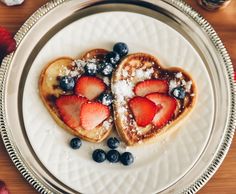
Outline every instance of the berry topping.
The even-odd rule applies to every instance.
[[[111,105],[113,101],[113,97],[111,93],[103,93],[99,96],[98,100],[103,104],[107,106]]]
[[[156,80],[150,79],[152,80],[146,80],[142,82],[140,82],[136,85],[134,89],[134,93],[139,96],[146,96],[148,94],[156,92],[161,93],[167,93],[169,89],[168,82],[165,80]]]
[[[127,44],[126,44],[122,42],[119,42],[115,44],[113,48],[113,51],[117,52],[120,56],[121,57],[126,56],[128,54],[129,50]]]
[[[88,130],[92,130],[93,129],[103,122],[104,120],[110,116],[110,112],[109,107],[97,102],[87,102],[89,103],[84,103],[81,108],[80,117],[81,121],[81,125],[84,129]]]
[[[84,68],[85,72],[87,75],[91,75],[92,76],[96,74],[98,70],[97,65],[94,63],[89,63],[87,64],[86,64]]]
[[[109,148],[114,149],[118,148],[120,144],[120,142],[116,137],[112,137],[107,140],[107,145]]]
[[[119,54],[117,52],[111,51],[113,52],[109,52],[106,56],[106,61],[114,65],[114,66],[119,62],[120,58]]]
[[[73,138],[72,140],[71,138],[70,144],[71,148],[75,149],[79,149],[81,147],[82,143],[81,139],[77,138]]]
[[[12,52],[16,49],[16,42],[14,38],[13,37],[13,36],[7,29],[0,26],[0,38],[1,36],[0,41],[0,60],[1,62],[3,58],[8,54]]]
[[[157,106],[150,100],[144,97],[134,97],[129,101],[129,105],[134,116],[135,120],[137,124],[138,125],[144,127],[149,124],[150,124],[154,117],[157,111]]]
[[[152,122],[156,127],[161,128],[167,124],[172,118],[176,109],[177,105],[177,103],[176,99],[165,94],[155,93],[145,96],[149,99],[154,102],[157,106],[158,107],[160,107],[160,109],[156,114]]]
[[[113,70],[113,65],[111,63],[107,62],[102,62],[104,63],[101,63],[100,67],[100,71],[103,75],[108,76],[110,76],[112,73],[114,69]]]
[[[74,78],[72,77],[66,76],[64,76],[60,78],[60,80],[59,84],[61,89],[65,91],[70,91],[74,89],[75,83]]]
[[[79,116],[81,109],[82,104],[88,101],[86,98],[74,95],[64,95],[66,96],[61,96],[57,99],[56,100],[56,105],[58,109],[60,117],[64,122],[66,124],[70,127],[74,129],[80,126],[80,120]]]
[[[171,91],[171,95],[178,99],[183,100],[185,98],[186,94],[185,89],[184,88],[180,86],[181,87],[177,87],[175,88]]]
[[[6,184],[2,181],[0,179],[0,194],[10,194],[9,190],[7,189]]]
[[[133,153],[128,152],[124,152],[120,157],[120,160],[122,164],[126,166],[130,165],[134,162],[134,158],[132,154]]]
[[[108,150],[106,157],[107,155],[107,160],[112,163],[117,163],[118,162],[120,157],[120,153],[116,150],[110,150],[109,152]]]
[[[106,159],[106,155],[105,151],[104,151],[101,149],[98,149],[94,150],[94,151],[92,155],[93,160],[99,163],[104,162]]]
[[[75,93],[78,95],[84,96],[90,100],[92,100],[99,96],[102,93],[106,90],[106,86],[104,82],[100,79],[96,77],[88,76],[81,76],[77,81],[75,88]]]

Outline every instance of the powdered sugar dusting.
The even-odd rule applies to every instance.
[[[192,81],[188,81],[186,84],[185,88],[187,92],[191,92],[190,91],[192,85]]]
[[[121,80],[119,81],[114,84],[112,90],[113,88],[113,93],[116,94],[117,100],[120,102],[124,101],[125,97],[126,97],[130,98],[134,96],[133,89],[134,85],[130,82],[126,80]]]
[[[88,63],[87,65],[89,69],[96,69],[97,67],[98,66],[94,63]]]
[[[103,127],[108,130],[110,128],[111,124],[109,121],[104,121],[103,123]]]
[[[74,63],[77,67],[82,66],[80,67],[85,67],[86,63],[86,61],[79,59],[75,60],[74,59]]]
[[[176,80],[170,80],[169,85],[169,92],[170,92],[175,88],[179,85],[178,84]]]
[[[150,79],[153,73],[154,73],[154,69],[152,68],[150,68],[145,70],[143,69],[137,69],[135,72],[135,74],[139,81],[145,80],[146,79]]]
[[[65,75],[73,77],[77,77],[77,78],[79,77],[85,72],[84,67],[87,65],[90,69],[97,68],[98,63],[96,59],[89,59],[85,61],[80,59],[77,59],[73,61],[71,65],[72,65],[72,69],[71,70],[67,69],[66,72],[63,72],[64,74]],[[63,69],[62,71],[64,71]]]
[[[77,71],[70,71],[69,75],[72,77],[76,77],[77,75],[77,77],[81,74]]]
[[[122,122],[126,125],[128,121],[127,118],[128,111],[127,108],[127,102],[126,98],[132,98],[134,96],[133,87],[134,87],[133,83],[132,83],[127,80],[120,80],[115,83],[112,88],[113,92],[115,95],[117,103],[119,103],[119,105],[117,109],[117,111],[121,118]]]
[[[72,68],[70,69],[69,70],[68,66],[64,65],[62,65],[62,69],[61,67],[59,71],[59,76],[63,76],[78,77],[83,73],[84,73],[84,68],[83,66],[85,62],[81,60],[74,60],[71,64]]]
[[[125,79],[126,78],[129,76],[128,71],[123,69],[122,71],[122,75]]]
[[[110,116],[109,118],[104,121],[103,120],[102,127],[103,127],[102,130],[100,130],[95,133],[97,138],[100,139],[104,133],[112,127],[113,123],[113,118]]]
[[[121,106],[120,106],[117,111],[118,111],[118,113],[121,117],[122,120],[126,120],[126,118],[125,113],[126,115],[127,109],[125,107]]]
[[[110,79],[107,77],[103,77],[103,81],[108,87],[110,84]]]
[[[179,72],[175,75],[176,78],[180,78],[184,75],[180,72]]]
[[[108,121],[111,123],[113,122],[113,117],[110,117]]]
[[[68,76],[70,72],[70,70],[66,67],[68,66],[62,65],[62,68],[59,69],[59,76]]]
[[[183,86],[186,86],[186,81],[183,79],[181,82],[182,87]]]
[[[174,80],[170,80],[169,85],[169,92],[170,92],[175,88],[181,86],[183,86],[186,92],[190,92],[192,85],[192,81],[187,81],[187,83],[184,79],[177,81],[177,79],[172,79]]]

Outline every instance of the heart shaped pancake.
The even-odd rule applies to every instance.
[[[44,104],[56,122],[63,128],[73,134],[80,137],[85,140],[92,142],[100,142],[107,137],[110,133],[113,125],[112,114],[111,110],[106,106],[96,101],[97,95],[109,89],[103,81],[101,77],[91,76],[80,76],[84,73],[82,68],[84,61],[94,60],[98,61],[103,60],[104,56],[109,52],[103,49],[94,49],[84,54],[81,58],[81,60],[77,60],[67,57],[62,57],[55,60],[48,64],[41,73],[39,81],[39,94]],[[60,84],[60,80],[66,76],[72,78],[70,81],[80,82],[75,86],[80,89],[65,90]],[[94,84],[90,92],[89,90],[89,84]],[[98,87],[95,93],[94,91],[94,87]],[[90,102],[93,105],[91,110]]]
[[[119,134],[128,145],[134,145],[154,139],[181,121],[188,115],[195,105],[197,94],[196,87],[194,82],[190,75],[183,70],[177,67],[168,68],[161,65],[158,59],[151,55],[143,53],[136,53],[127,56],[118,66],[112,77],[112,90],[114,97],[113,110],[114,108],[114,123]]]

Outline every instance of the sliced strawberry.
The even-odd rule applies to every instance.
[[[110,112],[109,107],[97,102],[89,102],[82,105],[80,114],[81,124],[82,127],[87,130],[91,130],[93,129],[103,122],[110,114]]]
[[[152,101],[159,107],[161,107],[161,108],[156,114],[152,122],[156,127],[161,128],[165,126],[172,118],[177,106],[177,102],[176,99],[165,94],[155,93],[153,93],[146,96],[146,97]]]
[[[157,92],[160,93],[167,93],[169,88],[167,80],[158,80],[150,79],[152,80],[147,80],[140,82],[136,85],[134,89],[134,93],[138,96],[146,96],[148,94]]]
[[[150,124],[154,117],[157,111],[157,106],[153,102],[148,99],[144,97],[137,97],[139,96],[132,98],[129,102],[129,106],[135,118],[137,125],[144,127],[149,124]]]
[[[78,95],[84,96],[90,100],[92,100],[99,96],[102,93],[106,90],[106,86],[102,80],[96,77],[90,76],[81,76],[77,81],[75,88],[75,93]]]
[[[74,95],[66,95],[64,96],[60,96],[56,101],[56,105],[59,111],[61,118],[64,122],[66,124],[70,127],[74,129],[80,126],[80,118],[79,116],[81,109],[82,104],[88,101],[85,97],[78,96]]]

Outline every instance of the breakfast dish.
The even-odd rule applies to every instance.
[[[113,124],[111,107],[109,107],[110,103],[106,99],[100,102],[98,98],[109,97],[109,89],[107,85],[109,82],[108,78],[100,75],[100,77],[96,76],[97,63],[102,60],[107,51],[102,49],[95,49],[84,54],[80,59],[76,60],[66,57],[59,58],[48,64],[41,74],[39,81],[39,90],[40,96],[44,104],[55,120],[61,127],[75,135],[80,137],[85,140],[92,142],[99,142],[106,138],[111,131]]]
[[[105,2],[98,2],[90,1],[87,5],[80,1],[66,1],[66,5],[60,1],[56,1],[45,6],[30,18],[16,36],[18,47],[14,55],[9,56],[2,65],[2,113],[2,136],[8,152],[22,174],[40,192],[67,193],[130,193],[150,193],[173,192],[180,193],[184,191],[195,192],[206,183],[219,166],[229,147],[234,127],[232,122],[234,115],[230,109],[234,104],[228,99],[233,99],[232,80],[230,76],[231,66],[224,49],[213,29],[209,30],[209,24],[201,17],[196,17],[197,13],[185,4],[178,1],[162,1],[142,3],[137,2],[125,3]],[[139,146],[126,147],[121,139],[114,134],[112,136],[118,138],[121,144],[117,149],[121,154],[128,151],[134,155],[134,162],[129,168],[120,163],[109,164],[108,158],[99,165],[92,160],[92,154],[95,149],[102,149],[107,153],[109,149],[106,145],[106,140],[98,144],[88,142],[81,138],[82,144],[78,151],[69,147],[70,140],[74,137],[55,122],[42,102],[38,90],[39,76],[46,64],[61,56],[70,56],[74,60],[93,48],[104,48],[109,51],[116,40],[126,42],[130,48],[130,53],[142,52],[151,54],[159,59],[165,65],[169,67],[176,65],[187,71],[194,80],[197,86],[197,93],[199,97],[196,102],[191,117],[187,119],[178,126],[176,131],[168,130],[156,143]],[[79,147],[80,143],[78,139],[75,147]],[[197,32],[199,36],[193,36]],[[223,58],[225,63],[221,63]]]
[[[141,144],[160,135],[175,125],[180,121],[191,111],[195,104],[197,92],[195,84],[190,75],[180,68],[174,67],[168,68],[161,65],[158,59],[151,55],[144,53],[136,53],[128,56],[120,63],[112,78],[112,88],[114,96],[114,112],[116,129],[124,141],[129,145]]]
[[[125,143],[130,146],[143,143],[159,135],[174,125],[179,121],[193,108],[196,97],[196,87],[189,74],[179,68],[164,68],[154,56],[144,53],[138,53],[127,55],[129,50],[125,43],[120,42],[115,44],[111,52],[101,49],[97,49],[91,50],[86,53],[78,60],[74,60],[66,57],[57,59],[48,65],[41,74],[39,84],[39,89],[41,98],[51,114],[58,124],[75,135],[92,142],[100,142],[106,138],[111,131],[113,124],[113,120],[112,115],[114,115],[114,122],[118,133]],[[112,109],[111,104],[114,108],[114,114],[112,114]],[[110,85],[110,78],[113,80]]]

